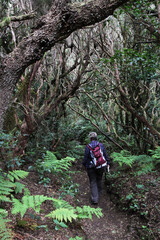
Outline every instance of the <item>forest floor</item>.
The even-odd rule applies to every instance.
[[[84,240],[127,240],[142,239],[136,236],[136,232],[134,226],[139,220],[134,216],[118,210],[114,203],[111,202],[109,194],[107,194],[105,190],[104,177],[103,180],[103,193],[97,206],[92,206],[89,202],[89,197],[90,193],[89,184],[88,178],[86,172],[80,167],[76,168],[76,172],[73,177],[73,181],[75,184],[79,184],[79,191],[75,197],[70,195],[66,195],[64,199],[74,206],[79,205],[77,206],[89,205],[92,207],[98,207],[102,209],[103,217],[97,218],[94,214],[92,222],[90,219],[83,219],[80,223],[74,222],[70,224],[68,228],[61,228],[57,230],[54,223],[51,219],[47,220],[44,216],[53,209],[53,205],[47,201],[47,204],[42,205],[43,211],[40,212],[40,214],[36,215],[31,211],[24,215],[24,219],[28,222],[26,226],[17,224],[17,218],[12,219],[12,223],[15,227],[14,230],[16,234],[14,238],[16,240],[67,240],[71,238],[80,237]],[[28,178],[25,181],[26,187],[28,187],[32,195],[41,194],[58,198],[59,196],[59,189],[60,185],[55,178],[51,181],[50,185],[46,188],[42,185],[38,185],[38,176],[34,173],[30,173]],[[32,217],[37,216],[33,218],[39,228],[32,229],[33,222]],[[31,223],[29,226],[29,221]]]
[[[138,221],[135,216],[129,215],[117,209],[117,208],[114,203],[110,200],[110,195],[106,193],[105,180],[103,175],[103,192],[100,198],[98,205],[94,207],[98,207],[102,209],[103,217],[99,218],[95,216],[93,217],[93,221],[89,220],[90,219],[82,221],[82,228],[86,235],[86,239],[91,240],[130,240],[137,239],[135,229],[130,226],[134,225],[135,221]],[[75,181],[80,184],[79,188],[79,192],[78,196],[77,196],[81,206],[85,205],[89,205],[93,207],[93,205],[90,205],[89,201],[90,195],[89,182],[87,174],[83,169],[82,171],[77,174],[75,178]]]

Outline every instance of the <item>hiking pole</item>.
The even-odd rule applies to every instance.
[[[107,170],[108,174],[110,171],[110,167],[111,166],[107,165]]]

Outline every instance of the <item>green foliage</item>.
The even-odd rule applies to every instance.
[[[149,152],[151,152],[153,160],[154,159],[160,161],[160,146],[157,147],[157,148],[153,150],[149,150]]]
[[[83,240],[83,238],[81,237],[76,236],[75,238],[69,238],[69,240]]]
[[[138,155],[140,156],[135,156],[135,160],[137,163],[138,167],[135,173],[137,175],[146,174],[152,171],[152,169],[153,171],[155,167],[154,163],[154,159],[151,157],[147,155]]]
[[[22,179],[28,176],[28,172],[27,172],[20,170],[10,171],[7,173],[3,172],[0,168],[0,201],[11,202],[13,202],[15,199],[12,194],[15,190],[15,193],[21,193],[23,188],[24,189],[25,189],[25,185],[18,182],[17,181],[18,179],[19,181],[21,177]],[[8,240],[14,239],[13,238],[12,233],[10,227],[8,223],[11,220],[6,219],[8,212],[4,209],[0,209],[0,235],[1,239]]]
[[[22,192],[23,189],[25,189],[25,186],[22,184],[18,182],[16,182],[16,180],[20,180],[21,177],[22,179],[28,176],[29,173],[25,171],[19,170],[9,171],[8,173],[4,173],[0,168],[0,199],[1,201],[5,201],[9,202],[11,201],[9,197],[7,197],[11,195],[11,193],[15,191],[17,193]]]
[[[60,160],[58,160],[55,154],[49,151],[47,151],[45,155],[43,160],[37,160],[36,164],[36,168],[40,176],[40,183],[44,183],[46,186],[50,179],[45,177],[45,173],[51,173],[57,175],[55,174],[62,173],[60,174],[65,175],[66,172],[72,164],[73,161],[75,161],[75,159],[70,157],[67,157]]]
[[[58,208],[62,208],[73,209],[73,207],[67,202],[63,200],[58,199],[54,199],[53,203],[55,208],[58,209]]]
[[[44,162],[41,163],[41,165],[43,169],[47,169],[55,174],[56,173],[60,172],[61,173],[62,173],[67,170],[68,170],[71,165],[74,160],[75,162],[75,159],[70,157],[67,157],[63,159],[59,160],[56,158],[55,154],[49,151],[47,151],[45,156],[44,158]]]
[[[103,215],[100,208],[94,209],[96,208],[91,208],[90,206],[86,206],[73,208],[72,206],[67,204],[67,208],[65,207],[60,207],[53,211],[47,215],[45,216],[49,217],[57,219],[57,220],[62,222],[63,221],[67,222],[68,221],[72,222],[73,219],[79,219],[90,218],[92,221],[92,215],[95,214],[98,218],[103,216],[101,215]],[[65,201],[61,202],[64,203],[65,203]]]
[[[55,219],[52,221],[56,224],[55,229],[55,230],[59,230],[61,227],[64,228],[68,228],[68,226],[63,222],[59,222],[59,221]]]
[[[74,208],[73,206],[72,206],[67,202],[63,200],[53,198],[41,195],[37,195],[33,196],[24,196],[20,202],[18,199],[13,198],[12,201],[13,203],[12,214],[16,214],[20,213],[22,218],[28,209],[32,209],[36,212],[39,213],[41,204],[47,200],[53,201],[53,203],[56,209],[45,216],[51,218],[58,220],[59,222],[68,221],[72,222],[73,218],[75,221],[76,219],[89,218],[92,220],[92,215],[95,214],[98,218],[102,216],[102,213],[100,208],[94,209],[96,208],[92,208],[89,206],[83,206],[83,208],[79,207]]]
[[[111,156],[112,157],[114,162],[117,162],[120,166],[121,168],[124,164],[125,165],[132,167],[132,165],[135,160],[134,156],[132,156],[130,152],[125,150],[123,150],[119,153],[115,153],[117,152],[112,153]]]
[[[23,217],[27,210],[27,209],[31,208],[32,209],[36,212],[39,213],[40,211],[40,205],[47,200],[51,200],[52,199],[42,195],[36,195],[34,196],[25,196],[22,198],[22,202],[17,199],[13,198],[12,201],[13,203],[12,214],[16,214],[20,213],[21,215],[21,217]]]
[[[78,218],[80,219],[83,218],[81,219],[86,218],[90,218],[92,221],[92,215],[94,214],[99,218],[103,216],[103,215],[100,208],[95,208],[97,209],[93,208],[89,207],[91,206],[85,206],[85,204],[82,208],[80,207],[76,207],[76,210],[78,214]]]
[[[79,189],[79,184],[74,183],[72,180],[67,181],[67,179],[63,178],[61,179],[62,185],[62,187],[58,190],[61,192],[60,197],[62,197],[62,198],[67,195],[71,195],[73,197],[78,193]]]
[[[2,218],[1,214],[0,217],[0,239],[3,240],[13,240],[13,234],[9,225],[8,222],[10,222],[10,220]]]
[[[18,132],[14,134],[11,133],[7,134],[3,132],[0,132],[0,151],[1,155],[0,156],[0,160],[4,162],[5,166],[9,169],[14,169],[15,166],[20,167],[24,161],[18,156],[13,157],[13,148],[14,150],[18,142]]]
[[[122,151],[119,153],[112,153],[111,156],[113,158],[113,162],[117,162],[119,165],[119,166],[123,168],[125,165],[131,167],[131,169],[134,165],[134,174],[137,175],[148,174],[146,173],[153,171],[155,168],[156,163],[157,165],[157,159],[158,161],[160,160],[159,155],[160,157],[159,147],[155,150],[150,150],[150,151],[152,154],[152,156],[146,155],[131,155],[131,153],[127,151]],[[155,160],[156,158],[156,162]]]
[[[77,219],[77,214],[76,214],[74,209],[60,208],[57,209],[45,216],[48,217],[49,217],[57,220],[61,222],[63,221],[67,222],[68,221],[72,222],[73,219]]]
[[[30,172],[28,172],[21,170],[16,170],[12,171],[9,171],[9,174],[8,172],[7,176],[11,181],[23,179],[27,177],[29,173]]]

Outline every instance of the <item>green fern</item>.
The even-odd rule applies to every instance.
[[[149,152],[151,152],[153,158],[158,159],[160,160],[160,146],[157,147],[157,148],[153,150],[149,150]]]
[[[85,204],[82,208],[80,207],[76,207],[76,211],[78,215],[79,220],[80,219],[85,218],[90,218],[92,221],[92,215],[94,214],[99,218],[103,216],[102,211],[102,210],[103,209],[99,208],[94,209],[96,208],[92,208],[89,206],[85,206]]]
[[[0,216],[0,239],[3,240],[13,240],[13,234],[8,224],[8,222],[12,221],[7,219],[5,219]]]
[[[59,208],[46,215],[46,217],[50,217],[57,220],[61,222],[63,221],[67,222],[68,221],[72,222],[72,219],[77,219],[77,214],[75,213],[75,209],[61,208]]]
[[[70,210],[74,209],[73,208],[73,206],[72,206],[67,202],[65,200],[57,199],[52,199],[53,201],[54,206],[56,209],[61,208],[66,208]]]
[[[0,197],[8,195],[12,194],[10,193],[14,191],[14,188],[15,184],[10,181],[6,180],[4,177],[0,176]]]
[[[18,193],[22,193],[22,190],[25,189],[25,185],[21,183],[17,182],[15,182],[15,193],[17,194]]]
[[[134,170],[134,174],[137,175],[147,174],[149,172],[153,171],[155,167],[154,158],[158,159],[160,156],[159,149],[157,149],[157,152],[152,151],[152,153],[155,153],[152,157],[148,155],[131,155],[130,152],[126,151],[122,151],[119,153],[115,153],[111,154],[111,157],[113,157],[113,161],[116,162],[118,162],[121,168],[124,165],[129,165],[127,166],[133,167],[133,163],[135,167]]]
[[[49,151],[47,151],[43,162],[39,165],[45,170],[46,168],[46,170],[54,173],[58,173],[58,172],[62,173],[67,170],[69,170],[67,169],[71,166],[72,162],[76,159],[69,157],[67,157],[63,159],[59,160],[58,160],[54,154],[55,153],[53,153]]]
[[[92,221],[92,215],[95,214],[99,219],[102,215],[103,217],[102,210],[103,209],[97,208],[92,208],[89,206],[77,207],[75,208],[72,206],[67,202],[63,200],[53,199],[54,205],[55,205],[57,209],[53,211],[47,215],[46,216],[46,217],[50,217],[57,220],[62,222],[63,221],[67,222],[69,220],[71,223],[72,221],[72,219],[77,219],[90,218]]]
[[[14,180],[18,180],[26,178],[28,175],[30,173],[22,170],[15,170],[13,171],[9,171],[9,174],[8,172],[7,176],[13,183]]]
[[[153,170],[155,167],[153,162],[153,158],[147,155],[138,155],[140,156],[135,156],[135,161],[136,161],[138,166],[136,170],[135,175],[139,175],[138,176],[143,174],[147,174],[149,172],[153,171]]]
[[[0,168],[0,199],[1,201],[5,201],[9,202],[11,201],[9,197],[12,193],[14,190],[17,193],[22,192],[22,189],[26,188],[25,187],[24,185],[18,182],[15,182],[15,180],[20,180],[20,178],[25,178],[29,173],[25,171],[20,170],[16,170],[11,172],[10,170],[9,173],[4,173]]]
[[[40,195],[37,195],[33,196],[25,196],[22,198],[22,202],[17,199],[13,198],[12,201],[13,203],[12,214],[16,214],[20,213],[21,215],[21,217],[23,217],[27,210],[27,209],[31,208],[32,209],[36,212],[39,213],[40,211],[40,205],[47,200],[53,200],[53,198],[50,198],[46,196]]]
[[[111,158],[112,157],[114,162],[117,162],[120,166],[121,168],[124,164],[125,165],[132,167],[132,165],[135,160],[134,156],[131,155],[129,151],[123,150],[119,153],[115,152],[111,154]]]
[[[4,218],[7,217],[8,213],[5,209],[1,209],[0,207],[0,217]]]

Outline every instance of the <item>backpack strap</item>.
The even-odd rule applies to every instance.
[[[88,143],[87,147],[92,151],[93,151],[93,149]],[[97,146],[96,144],[96,148],[98,145],[100,149],[100,144],[99,142]]]
[[[87,147],[92,151],[94,150],[89,146],[89,145],[88,143]]]

